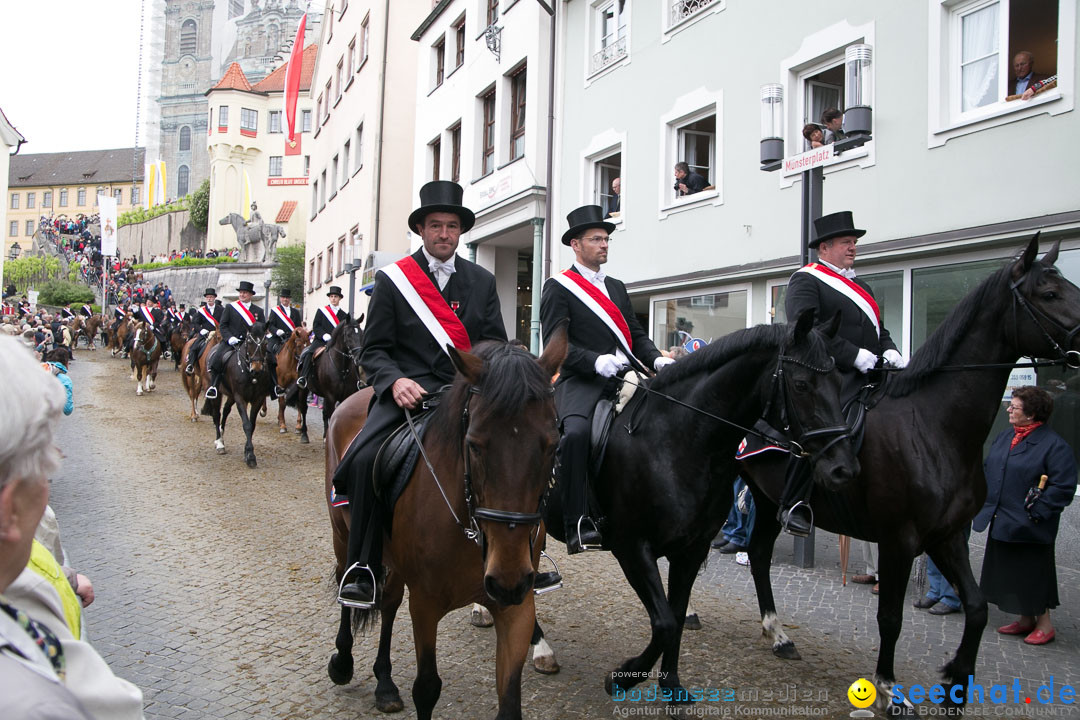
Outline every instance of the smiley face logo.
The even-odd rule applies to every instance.
[[[857,708],[866,708],[873,704],[876,698],[876,690],[873,684],[864,678],[860,678],[849,687],[847,695],[852,705]]]

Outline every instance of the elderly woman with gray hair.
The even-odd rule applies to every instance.
[[[116,677],[92,647],[80,639],[79,603],[62,573],[52,577],[42,569],[59,567],[52,555],[33,539],[49,499],[48,476],[60,467],[60,454],[54,443],[53,431],[65,401],[63,387],[48,373],[43,371],[27,348],[10,338],[0,336],[0,376],[9,380],[0,396],[0,718],[54,719],[142,718],[142,695],[134,685]]]

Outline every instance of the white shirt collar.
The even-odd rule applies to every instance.
[[[573,264],[578,273],[582,275],[587,280],[595,284],[603,284],[604,280],[606,276],[602,269],[595,271],[583,266],[575,261]]]
[[[819,262],[843,277],[849,279],[853,279],[856,277],[856,273],[854,269],[843,269],[819,258]]]
[[[433,262],[434,263],[444,263],[427,252],[426,248],[421,247],[421,250],[427,261],[429,269]],[[457,254],[454,253],[446,263],[452,266],[456,269],[456,262]]]

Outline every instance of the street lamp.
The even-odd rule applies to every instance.
[[[778,169],[784,156],[783,125],[783,86],[777,82],[761,86],[761,136],[760,159],[763,170],[770,170]]]
[[[349,275],[349,293],[348,312],[351,318],[354,315],[356,290],[355,285],[355,275],[358,270],[362,269],[363,265],[363,261],[361,257],[361,236],[355,233],[348,241],[345,247],[346,257],[344,269]]]
[[[22,249],[18,242],[15,242],[11,245],[10,250],[9,259],[13,261],[17,260],[20,254]]]
[[[269,290],[272,280],[272,273],[269,269],[265,271],[263,284],[264,286],[264,310],[268,315],[269,311]]]
[[[872,47],[866,44],[857,44],[848,47],[845,52],[845,109],[843,121],[844,134],[849,138],[862,137],[869,139],[871,132],[872,110],[870,104],[872,96]]]

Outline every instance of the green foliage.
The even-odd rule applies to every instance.
[[[188,204],[190,211],[190,222],[199,230],[206,233],[208,225],[210,184],[209,179],[205,179],[198,189],[191,195]]]
[[[298,305],[302,304],[304,285],[305,247],[300,244],[277,247],[275,255],[275,265],[272,270],[271,280],[273,287],[278,289],[287,288],[292,291],[294,302]]]
[[[159,262],[137,264],[132,266],[133,269],[141,271],[157,269],[167,267],[178,267],[207,266],[237,262],[236,258],[225,256],[214,258],[200,258],[192,257],[178,258],[172,261],[163,263]]]
[[[192,196],[189,194],[169,204],[156,205],[148,209],[143,207],[138,207],[132,210],[122,213],[118,217],[118,226],[122,227],[129,224],[139,223],[167,213],[172,212],[189,209]]]
[[[68,303],[92,303],[95,299],[93,291],[85,285],[80,285],[59,279],[55,279],[47,281],[40,289],[39,303],[49,305],[62,306]]]
[[[9,260],[4,263],[3,284],[15,283],[18,293],[24,293],[28,289],[53,278],[59,278],[62,273],[62,266],[58,257],[34,256],[29,256],[13,260]]]

